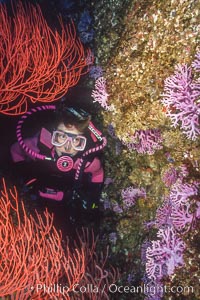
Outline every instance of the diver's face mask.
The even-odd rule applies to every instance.
[[[52,138],[51,142],[54,146],[59,147],[65,146],[66,149],[68,149],[72,148],[77,151],[83,151],[85,148],[87,140],[83,135],[75,134],[59,130],[55,130],[54,132],[53,130]]]

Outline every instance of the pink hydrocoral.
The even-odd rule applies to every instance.
[[[156,150],[161,149],[162,149],[162,142],[163,140],[159,129],[149,129],[147,130],[137,130],[131,138],[132,139],[130,143],[125,143],[130,150],[135,150],[139,153],[144,154],[146,153],[151,155],[154,154]]]
[[[145,188],[138,189],[140,188],[135,188],[131,186],[127,188],[122,190],[121,193],[121,194],[123,201],[123,207],[126,209],[128,209],[135,204],[135,201],[140,197],[146,197],[146,193],[144,189]]]
[[[142,243],[141,248],[141,260],[144,265],[147,261],[146,254],[147,248],[148,248],[152,246],[152,244],[150,240],[146,240]]]
[[[200,219],[200,202],[197,202],[197,206],[196,210],[195,215],[197,219]]]
[[[118,203],[114,203],[112,206],[112,210],[116,213],[120,213],[118,214],[123,213],[123,209],[121,207]]]
[[[198,52],[195,56],[195,60],[193,61],[192,66],[197,72],[200,72],[200,52]]]
[[[173,186],[171,189],[170,194],[170,198],[173,204],[179,207],[180,205],[184,205],[191,196],[194,196],[198,194],[198,186],[199,184],[195,182],[193,183],[182,183],[182,182],[178,180]]]
[[[194,81],[192,85],[192,87],[197,98],[200,97],[200,78],[198,75],[197,77]],[[195,57],[196,59],[193,61],[192,66],[197,73],[199,73],[200,71],[200,52],[198,52]]]
[[[171,226],[172,224],[171,216],[172,210],[172,204],[169,198],[166,198],[163,203],[162,206],[157,209],[156,213],[156,217],[155,221],[156,227],[160,228],[162,226]]]
[[[172,211],[171,216],[172,223],[176,230],[179,231],[188,231],[191,227],[192,222],[194,219],[195,218],[194,214],[189,212],[190,205],[184,205],[184,206],[176,207],[178,206],[173,207]]]
[[[183,252],[185,248],[185,244],[177,235],[172,227],[166,227],[168,228],[158,230],[157,236],[161,239],[160,240],[152,241],[152,245],[147,248],[146,255],[147,259],[146,266],[146,271],[149,278],[155,280],[160,280],[166,275],[173,275],[175,267],[181,266],[184,264],[183,259]]]
[[[165,171],[162,177],[162,179],[166,186],[169,187],[176,183],[177,180],[181,181],[186,177],[187,177],[189,173],[187,167],[185,165],[181,165],[181,166],[175,168],[174,166],[172,167],[171,167]]]
[[[184,64],[176,66],[175,73],[166,79],[164,85],[164,97],[161,102],[164,104],[167,109],[166,115],[171,119],[172,125],[174,127],[180,126],[181,129],[188,139],[196,140],[200,133],[200,125],[199,121],[200,111],[200,104],[198,100],[199,93],[198,92],[198,84],[193,79],[192,68]]]
[[[162,179],[166,186],[169,187],[175,183],[178,177],[178,173],[175,167],[171,167],[171,168],[165,171],[162,177]]]
[[[98,102],[104,109],[108,110],[112,110],[114,108],[111,106],[107,104],[109,94],[107,93],[106,82],[105,78],[104,77],[100,77],[96,80],[95,85],[95,89],[93,90],[91,95],[93,98],[94,99],[93,102]]]
[[[156,219],[155,223],[157,227],[164,226],[173,226],[178,231],[186,231],[190,229],[192,224],[195,223],[198,213],[198,209],[194,213],[190,212],[191,205],[196,197],[198,193],[199,184],[198,182],[188,183],[183,183],[182,181],[186,172],[186,168],[179,168],[179,178],[175,184],[171,186],[169,197],[167,197],[162,206],[157,209],[156,215]]]
[[[189,173],[188,169],[186,165],[182,165],[178,167],[179,178],[182,180],[188,176],[189,174]]]

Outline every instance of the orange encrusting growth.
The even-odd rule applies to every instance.
[[[40,7],[29,4],[24,7],[20,1],[13,10],[13,18],[9,16],[5,5],[0,4],[0,100],[0,112],[9,115],[18,115],[26,112],[29,101],[33,103],[37,102],[48,103],[56,100],[62,97],[68,91],[69,87],[76,85],[79,80],[81,75],[87,73],[89,66],[93,61],[93,56],[90,50],[85,50],[80,40],[76,36],[76,31],[73,22],[65,26],[59,17],[60,32],[52,30],[48,25],[42,14]]]

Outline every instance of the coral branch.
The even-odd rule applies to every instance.
[[[166,106],[167,110],[166,114],[171,120],[173,128],[179,126],[188,139],[195,140],[197,139],[200,133],[200,125],[199,121],[200,113],[200,104],[198,99],[199,95],[198,84],[193,79],[192,68],[184,64],[182,65],[177,65],[174,75],[170,76],[165,80],[164,93],[163,98],[161,102]],[[194,66],[198,67],[198,63],[199,62],[195,61]]]
[[[58,274],[60,261],[60,257],[62,257],[63,251],[61,245],[61,237],[52,225],[52,216],[45,212],[45,220],[42,221],[40,216],[37,213],[37,219],[29,218],[26,214],[23,203],[19,203],[16,189],[10,192],[6,190],[5,182],[3,182],[3,190],[0,205],[1,209],[0,224],[0,234],[1,256],[0,277],[1,283],[0,292],[0,296],[3,296],[7,294],[12,294],[17,291],[20,291],[26,288],[28,294],[31,292],[31,287],[35,285],[38,281],[48,285],[52,279],[58,280]],[[55,244],[54,248],[49,244],[49,240],[53,240]]]
[[[190,229],[194,218],[195,218],[194,214],[190,213],[189,209],[190,207],[190,205],[184,205],[186,206],[174,207],[173,207],[171,215],[171,217],[173,225],[177,231],[181,232],[185,232],[189,230]]]
[[[118,273],[112,266],[106,267],[108,255],[108,248],[105,255],[98,256],[96,250],[97,239],[94,238],[94,234],[88,230],[84,229],[78,235],[79,244],[73,244],[69,249],[69,243],[62,240],[62,234],[53,227],[53,216],[49,214],[47,210],[41,215],[36,212],[35,217],[27,215],[23,202],[18,200],[18,194],[16,188],[8,190],[3,179],[3,187],[1,192],[0,207],[0,297],[10,297],[10,299],[21,300],[33,299],[38,300],[42,299],[46,300],[50,299],[83,299],[80,292],[76,292],[80,286],[85,285],[93,284],[97,287],[98,291],[97,295],[87,291],[87,295],[90,295],[94,299],[108,299],[108,288],[104,293],[100,293],[104,285],[108,286],[118,279]]]
[[[200,72],[200,52],[198,52],[195,56],[195,60],[193,61],[192,66],[197,72]]]
[[[65,26],[60,18],[59,21],[61,29],[60,32],[51,30],[43,16],[40,7],[29,4],[23,6],[20,1],[13,10],[13,18],[9,17],[5,4],[0,4],[0,32],[1,36],[0,43],[0,49],[1,53],[0,60],[0,112],[11,115],[20,114],[26,112],[29,100],[33,103],[38,102],[48,103],[58,99],[68,92],[69,87],[76,85],[82,75],[88,71],[88,64],[92,63],[93,57],[90,50],[85,51],[80,41],[76,36],[75,28],[73,23]]]
[[[128,143],[124,142],[125,145],[131,150],[135,150],[139,153],[143,154],[147,154],[146,153],[150,155],[154,154],[156,150],[162,149],[162,142],[163,140],[159,129],[150,129],[146,130],[137,130],[131,138],[131,142]]]
[[[184,264],[183,259],[183,252],[185,248],[185,244],[176,234],[172,227],[168,227],[165,229],[160,229],[156,235],[162,239],[156,241],[152,241],[152,245],[147,248],[146,255],[147,260],[146,267],[146,271],[149,278],[155,280],[161,280],[164,275],[172,275],[174,271],[175,267],[181,266]]]
[[[121,194],[123,201],[123,205],[124,209],[128,209],[134,205],[136,200],[141,197],[146,198],[146,192],[144,188],[135,188],[131,186],[127,188],[122,190],[121,193]]]
[[[173,205],[178,207],[185,204],[191,196],[194,196],[198,194],[198,188],[199,184],[196,182],[189,184],[191,183],[183,183],[179,181],[177,181],[176,184],[173,185],[170,191],[170,198],[172,202]]]
[[[95,85],[95,89],[93,90],[91,95],[93,98],[94,99],[93,102],[98,102],[104,109],[109,110],[113,110],[113,107],[108,105],[108,102],[107,104],[109,94],[107,92],[106,85],[106,81],[104,77],[100,77],[96,80]]]
[[[156,214],[156,218],[155,223],[158,228],[169,226],[173,225],[172,224],[171,216],[172,210],[172,204],[169,198],[166,197],[166,198],[161,206],[157,209]]]

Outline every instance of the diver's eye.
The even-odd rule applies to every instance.
[[[80,144],[80,138],[79,137],[75,137],[74,139],[73,137],[73,144],[76,146]]]
[[[66,138],[66,134],[62,133],[58,133],[58,138],[61,139],[65,140]]]

